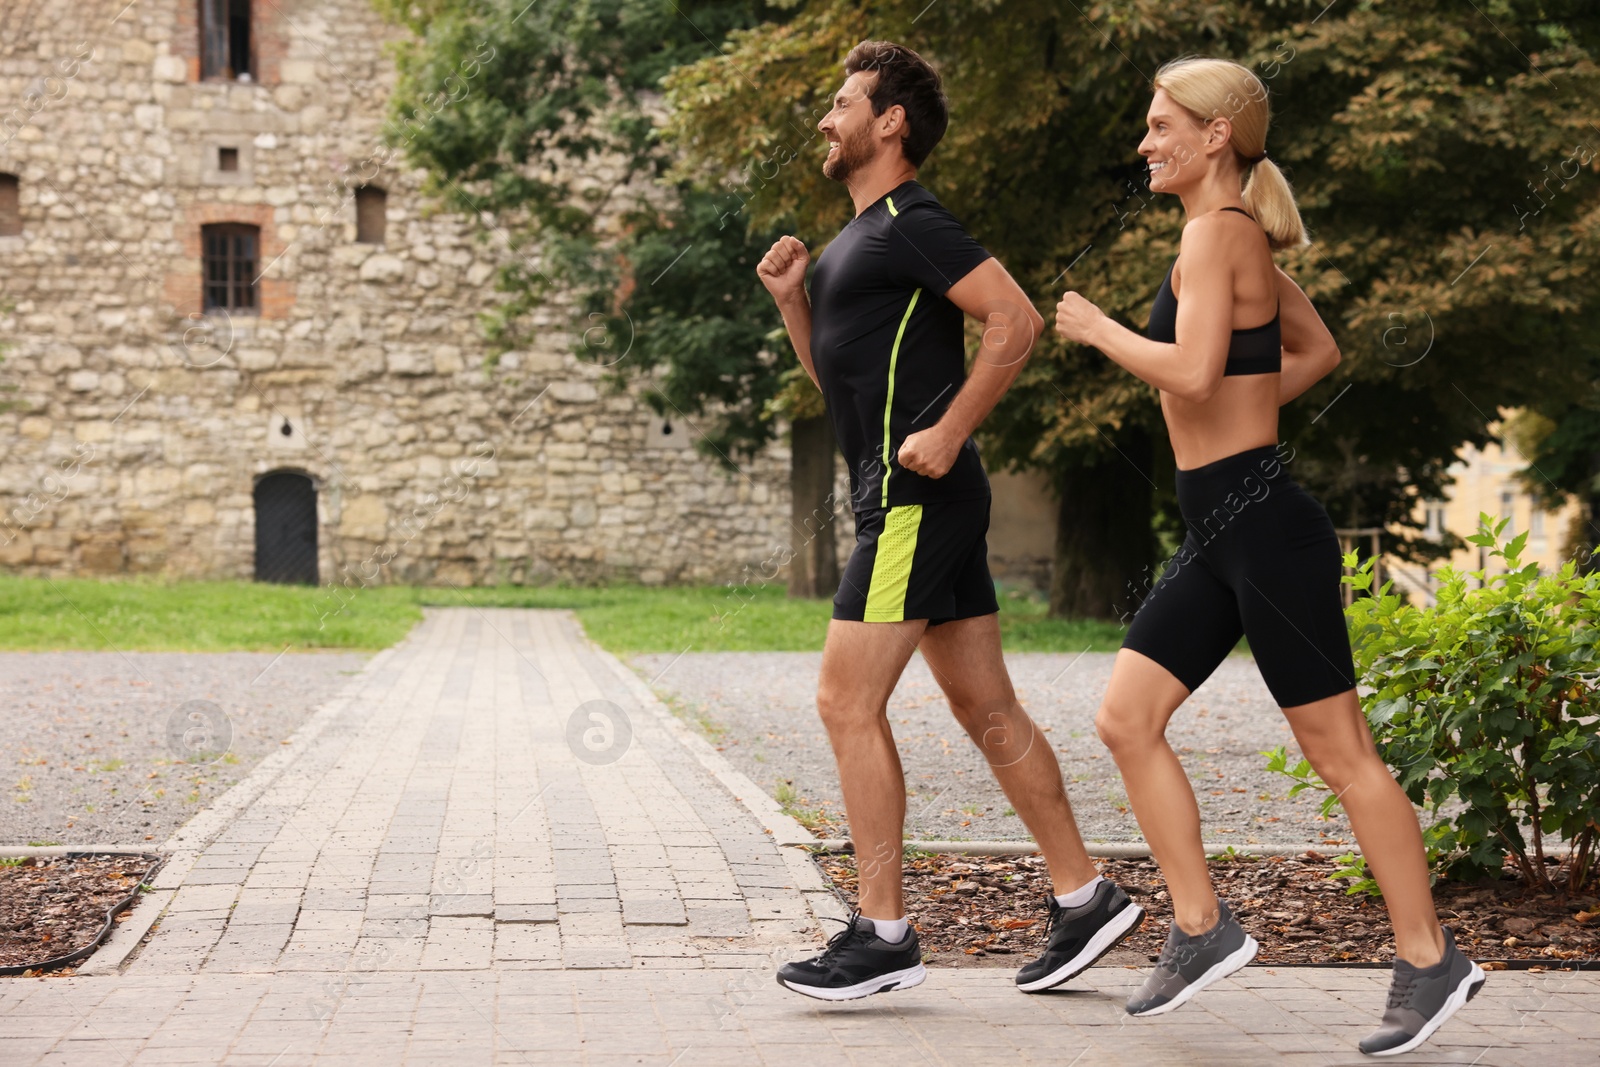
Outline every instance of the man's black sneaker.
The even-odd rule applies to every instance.
[[[1186,935],[1174,920],[1156,966],[1142,988],[1129,997],[1126,1008],[1129,1015],[1156,1015],[1175,1010],[1201,989],[1242,968],[1255,956],[1259,945],[1238,924],[1225,901],[1219,900],[1219,919],[1209,931],[1195,936]]]
[[[1016,984],[1022,992],[1038,992],[1063,983],[1085,970],[1138,928],[1144,916],[1144,910],[1132,902],[1122,888],[1105,879],[1097,887],[1089,902],[1074,908],[1063,908],[1052,894],[1047,896],[1048,920],[1045,951],[1041,957],[1023,966],[1016,975]]]
[[[861,998],[876,993],[908,988],[921,984],[926,977],[916,930],[910,928],[905,939],[897,943],[889,943],[878,937],[871,921],[853,912],[846,927],[833,936],[820,954],[812,958],[783,965],[776,974],[779,984],[793,991],[824,1000],[838,1001]]]
[[[1461,953],[1449,928],[1442,927],[1445,943],[1444,957],[1431,968],[1419,968],[1397,957],[1394,963],[1392,980],[1382,1024],[1379,1029],[1361,1041],[1358,1048],[1364,1053],[1377,1056],[1396,1055],[1410,1051],[1426,1041],[1441,1025],[1478,992],[1486,978],[1481,968]]]

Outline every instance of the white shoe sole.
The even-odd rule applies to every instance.
[[[1441,1011],[1429,1020],[1418,1034],[1403,1044],[1390,1049],[1365,1053],[1372,1056],[1389,1056],[1402,1054],[1413,1050],[1422,1044],[1430,1037],[1467,1002],[1486,978],[1485,972],[1474,962],[1469,972],[1447,998]]]
[[[884,974],[852,986],[829,988],[799,984],[780,979],[780,984],[793,991],[818,999],[833,1001],[841,1001],[861,998],[878,993],[910,988],[922,984],[927,975],[924,965],[919,963],[910,968]]]
[[[1228,956],[1221,960],[1184,988],[1171,1000],[1164,1004],[1141,1012],[1128,1014],[1143,1017],[1164,1014],[1175,1010],[1185,1004],[1199,991],[1242,968],[1256,955],[1259,947],[1255,940],[1247,935],[1244,944]]]
[[[1143,908],[1130,903],[1094,935],[1080,952],[1060,967],[1041,978],[1025,983],[1017,983],[1017,988],[1023,992],[1034,992],[1053,987],[1070,979],[1085,970],[1100,958],[1137,926],[1144,916]]]

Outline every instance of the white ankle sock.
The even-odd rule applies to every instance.
[[[1098,885],[1105,880],[1102,876],[1097,875],[1094,879],[1070,893],[1056,895],[1055,899],[1060,906],[1064,908],[1079,907],[1085,905],[1092,899]]]
[[[880,939],[893,944],[897,944],[905,939],[909,930],[909,923],[908,918],[903,917],[894,920],[880,919],[869,920],[873,923],[875,933]]]

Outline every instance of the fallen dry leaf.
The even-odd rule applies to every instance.
[[[38,974],[36,964],[65,955],[89,945],[105,924],[107,910],[128,897],[129,879],[136,880],[147,874],[151,861],[143,857],[130,855],[99,855],[82,857],[29,857],[24,864],[0,868],[0,966],[23,966]],[[68,972],[57,970],[46,972],[54,976]],[[131,914],[130,907],[118,919]]]

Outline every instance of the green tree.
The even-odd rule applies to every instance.
[[[497,355],[528,341],[539,310],[569,302],[577,355],[608,368],[614,385],[643,378],[646,400],[663,419],[733,469],[773,439],[783,419],[791,424],[793,543],[774,556],[788,567],[791,594],[830,595],[838,579],[832,518],[833,444],[819,405],[786,403],[780,394],[788,367],[776,357],[781,321],[765,295],[748,283],[774,234],[751,230],[748,218],[704,191],[666,177],[672,154],[659,140],[660,80],[674,66],[711,53],[731,29],[757,23],[759,0],[675,3],[670,0],[548,0],[536,5],[470,0],[377,0],[381,9],[417,34],[396,51],[400,74],[389,140],[429,172],[429,188],[449,207],[480,221],[484,238],[500,238],[520,252],[500,272],[496,285],[507,296],[483,321]]]
[[[1500,409],[1592,388],[1596,264],[1600,264],[1600,161],[1586,158],[1568,175],[1580,145],[1600,145],[1591,121],[1600,15],[1581,3],[1504,0],[1463,12],[1420,1],[1330,6],[1310,0],[1231,2],[1124,0],[1067,8],[1042,0],[928,5],[922,0],[792,2],[793,18],[734,32],[723,55],[700,60],[669,75],[670,139],[684,157],[677,174],[717,189],[759,228],[789,228],[816,250],[848,219],[848,199],[820,174],[820,154],[789,161],[789,146],[842,80],[841,57],[864,37],[900,39],[941,65],[953,103],[952,128],[921,176],[1048,310],[1069,286],[1131,325],[1140,326],[1181,233],[1181,208],[1149,192],[1136,153],[1153,73],[1164,60],[1196,52],[1233,58],[1256,69],[1273,94],[1275,117],[1267,148],[1295,185],[1315,243],[1279,258],[1323,312],[1346,357],[1336,374],[1283,411],[1281,435],[1297,448],[1291,470],[1323,500],[1338,526],[1404,525],[1416,495],[1438,496],[1460,445],[1485,442]],[[1171,511],[1171,461],[1153,391],[1094,352],[1048,336],[982,434],[991,461],[1050,471],[1062,497],[1052,611],[1104,617],[1125,609],[1154,558],[1153,519]],[[1387,547],[1426,554],[1423,540]]]

